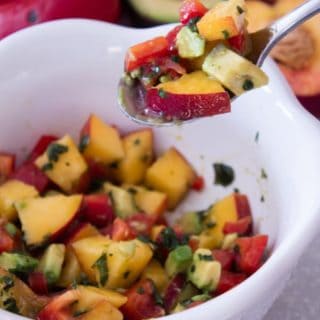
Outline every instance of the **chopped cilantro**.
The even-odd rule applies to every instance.
[[[3,290],[7,291],[8,290],[14,286],[14,279],[13,281],[12,277],[8,276],[2,276],[4,277],[0,277],[0,282],[4,283]]]
[[[187,26],[191,29],[192,32],[198,32],[197,23],[200,19],[200,17],[195,17],[191,19],[190,19]]]
[[[45,164],[41,167],[42,172],[43,171],[44,172],[49,171],[53,169],[53,164],[50,162],[49,162]]]
[[[138,287],[136,291],[137,293],[142,295],[143,293],[144,295],[145,291],[143,287]]]
[[[92,268],[97,268],[100,275],[99,278],[99,283],[103,286],[105,285],[108,279],[107,261],[107,257],[105,253],[100,256],[100,258],[93,264]]]
[[[248,79],[246,79],[243,83],[243,84],[242,88],[246,91],[248,91],[254,88],[254,84],[252,80]]]
[[[164,229],[163,229],[160,234],[162,239],[162,243],[164,247],[170,250],[172,250],[174,249],[180,244],[176,234],[172,228],[168,227]]]
[[[166,98],[166,94],[167,95],[165,91],[161,88],[158,90],[158,95],[162,98]]]
[[[260,135],[259,131],[257,131],[255,137],[255,142],[258,143],[259,141]]]
[[[229,39],[230,38],[230,34],[228,30],[224,30],[222,31],[224,38],[225,39]]]
[[[215,177],[214,184],[218,185],[227,186],[231,184],[234,181],[235,175],[233,168],[231,166],[221,163],[214,163],[213,165],[215,173]]]
[[[174,62],[178,63],[180,61],[180,57],[177,55],[175,55],[171,57],[171,60]]]
[[[130,273],[130,271],[126,271],[123,275],[124,279],[127,279],[129,277]]]
[[[198,254],[199,260],[202,261],[213,261],[213,259],[212,255],[208,255]]]
[[[193,264],[190,269],[190,272],[193,273],[195,272],[196,268],[195,264],[194,266]]]
[[[90,140],[90,139],[89,135],[85,135],[81,137],[79,144],[79,149],[81,153],[84,152],[84,151],[89,144]]]
[[[135,139],[133,143],[135,144],[133,145],[139,145],[141,141],[141,140],[137,138],[138,139]]]
[[[14,298],[10,298],[6,299],[3,303],[3,306],[5,310],[18,314],[19,314],[19,310],[17,306],[16,301]]]
[[[261,178],[263,179],[267,179],[268,177],[268,176],[265,170],[262,168],[261,171]]]
[[[234,188],[233,192],[234,190],[234,193],[240,193],[240,190],[238,188]]]
[[[62,154],[67,152],[68,150],[68,146],[62,145],[57,143],[54,143],[50,144],[46,151],[48,158],[50,162],[56,162],[59,160],[59,156]]]
[[[239,14],[241,14],[245,11],[244,10],[242,7],[238,6],[237,5],[237,10]]]
[[[119,166],[119,162],[118,161],[114,161],[116,162],[111,162],[113,163],[109,164],[109,167],[113,169],[117,169]]]

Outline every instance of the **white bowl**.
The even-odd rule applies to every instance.
[[[221,320],[238,319],[250,320],[261,319],[281,291],[300,256],[307,247],[317,230],[320,219],[320,199],[319,195],[320,175],[320,127],[318,122],[299,105],[274,64],[269,59],[264,67],[271,80],[269,86],[246,94],[234,103],[232,113],[212,118],[199,120],[185,126],[155,129],[157,150],[161,151],[171,145],[176,145],[196,167],[199,173],[205,176],[207,188],[203,193],[192,193],[178,211],[188,208],[204,209],[218,198],[231,192],[236,187],[249,196],[253,211],[256,231],[270,235],[270,256],[261,269],[236,288],[204,304],[184,312],[169,316],[171,320],[217,319]],[[60,134],[69,133],[77,137],[80,128],[90,113],[96,113],[109,122],[117,124],[123,132],[139,127],[127,119],[117,108],[117,82],[122,72],[124,52],[129,45],[167,32],[171,26],[139,30],[86,20],[69,20],[40,25],[17,33],[0,42],[0,150],[17,152],[20,160],[38,136],[45,133]],[[212,162],[221,161],[232,165],[236,171],[236,180],[230,188],[224,188],[213,185]],[[0,310],[0,318],[13,320],[22,318]],[[268,179],[261,179],[261,168],[267,172]],[[259,132],[259,140],[255,141],[256,132]],[[260,201],[263,194],[265,202]]]

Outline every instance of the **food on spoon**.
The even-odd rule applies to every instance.
[[[268,239],[266,235],[252,234],[253,221],[247,196],[236,193],[209,204],[209,209],[188,211],[175,221],[167,222],[168,211],[178,207],[189,192],[200,192],[204,189],[203,181],[184,155],[173,146],[158,155],[155,151],[157,146],[153,145],[153,133],[149,128],[124,134],[117,133],[124,148],[124,154],[118,164],[126,163],[125,173],[140,184],[129,183],[126,175],[118,175],[116,180],[110,180],[107,175],[88,176],[86,193],[79,193],[72,187],[65,196],[65,183],[50,184],[39,194],[35,187],[11,178],[15,171],[0,186],[0,200],[14,208],[12,215],[4,214],[0,220],[0,308],[39,320],[58,319],[83,319],[139,320],[167,315],[193,307],[229,290],[243,281],[263,264]],[[65,153],[69,152],[70,167],[85,167],[93,161],[77,150],[76,145],[67,134],[64,138],[41,138],[25,163],[33,163],[50,156],[55,165]],[[110,147],[109,140],[102,135],[99,141],[101,150],[109,149],[109,154],[116,154]],[[72,147],[63,152],[52,158],[52,144]],[[150,159],[141,168],[137,161],[147,154]],[[68,180],[77,181],[80,171],[76,170],[76,174],[65,175]],[[96,116],[92,115],[105,128],[112,128]],[[114,130],[100,131],[112,135]],[[11,217],[11,222],[6,221],[6,217]]]
[[[230,100],[233,95],[240,95],[249,90],[263,86],[268,83],[268,79],[264,72],[244,57],[250,50],[250,37],[246,28],[246,4],[244,0],[232,0],[215,2],[209,10],[198,0],[187,0],[182,3],[180,11],[180,19],[181,25],[176,26],[164,37],[158,37],[133,46],[128,49],[125,60],[125,74],[122,81],[127,88],[136,94],[140,98],[132,97],[142,106],[135,109],[139,116],[152,118],[156,121],[170,121],[189,120],[194,118],[212,116],[231,111]]]

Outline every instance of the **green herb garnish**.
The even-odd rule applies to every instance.
[[[237,5],[237,10],[239,14],[241,14],[245,11],[244,10],[242,7],[238,6]]]
[[[102,254],[100,258],[94,263],[92,267],[95,268],[97,268],[100,276],[99,277],[99,283],[103,286],[105,285],[108,279],[107,261],[107,257],[105,253],[103,254]]]
[[[248,79],[246,79],[243,84],[242,88],[246,91],[248,91],[254,88],[254,84],[252,80]]]
[[[261,178],[263,179],[267,179],[268,177],[268,176],[265,170],[262,168],[261,171]]]
[[[90,140],[90,139],[89,135],[85,135],[81,137],[79,144],[79,149],[81,153],[84,152],[84,151],[89,144]]]
[[[50,162],[56,162],[59,160],[59,156],[62,154],[67,152],[69,147],[61,144],[56,143],[52,143],[52,145],[51,143],[47,149],[47,155]]]
[[[49,171],[53,169],[53,164],[50,162],[49,162],[45,164],[41,167],[42,172],[43,171],[44,172]]]
[[[191,30],[193,32],[198,32],[197,23],[200,19],[200,17],[196,17],[191,19],[190,19],[187,25]]]
[[[167,94],[161,87],[158,91],[158,95],[162,98],[166,98]]]
[[[228,30],[224,30],[222,31],[224,38],[225,39],[229,39],[230,38],[230,34]]]
[[[198,257],[200,261],[213,261],[213,259],[212,255],[208,255],[198,254]]]
[[[215,177],[214,184],[218,185],[227,186],[231,184],[234,180],[235,176],[233,168],[231,166],[221,163],[214,163],[213,166],[215,173]]]

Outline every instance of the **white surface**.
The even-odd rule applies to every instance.
[[[315,234],[320,218],[320,198],[318,194],[320,177],[319,165],[320,155],[320,130],[318,122],[300,107],[272,62],[268,61],[265,68],[271,79],[269,87],[250,92],[236,101],[231,114],[197,121],[182,127],[155,129],[158,152],[175,144],[206,178],[207,190],[201,194],[193,193],[182,207],[189,208],[205,208],[218,198],[227,194],[235,187],[248,194],[252,205],[256,230],[270,235],[270,246],[271,256],[261,269],[238,287],[223,295],[191,310],[167,317],[173,320],[215,319],[224,320],[234,319],[253,320],[261,318],[279,294],[297,261]],[[109,122],[117,124],[124,132],[136,128],[117,108],[116,97],[117,82],[122,72],[123,56],[127,47],[131,44],[166,32],[169,27],[165,26],[152,29],[136,30],[95,22],[80,20],[75,21],[70,20],[50,23],[27,29],[11,36],[0,43],[0,148],[18,153],[20,159],[39,135],[44,133],[63,134],[67,132],[77,138],[79,130],[90,112],[96,113]],[[234,166],[237,175],[235,183],[229,188],[212,187],[212,162],[222,161]],[[19,317],[0,312],[0,319],[19,319]],[[262,167],[267,171],[268,180],[259,179]],[[253,140],[258,130],[260,134],[259,144]],[[263,204],[259,201],[262,194],[266,200]]]

